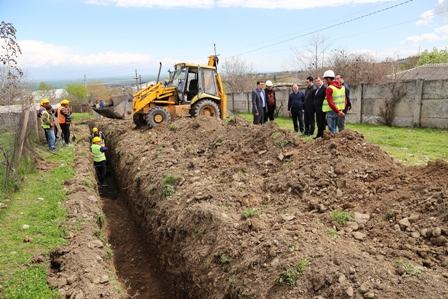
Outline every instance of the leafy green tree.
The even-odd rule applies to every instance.
[[[64,87],[68,95],[68,99],[71,103],[72,104],[86,104],[87,102],[86,100],[88,95],[88,91],[86,87],[85,88],[83,84],[68,84]]]
[[[52,86],[48,85],[44,82],[41,82],[38,87],[36,92],[40,96],[38,97],[42,99],[46,98],[50,100],[50,102],[54,102],[52,101],[56,100],[56,88]]]
[[[420,58],[416,66],[420,66],[428,64],[448,63],[448,51],[447,49],[443,49],[439,50],[438,49],[434,47],[432,51],[430,51],[426,50],[421,53]]]

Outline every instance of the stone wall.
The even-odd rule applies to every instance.
[[[394,125],[400,127],[425,127],[448,128],[448,82],[444,80],[427,81],[420,79],[399,83],[399,88],[405,95],[397,106]],[[347,122],[356,123],[377,124],[380,117],[380,108],[384,107],[385,101],[392,98],[392,90],[394,83],[386,84],[366,84],[350,85],[351,92],[350,97],[354,111],[347,114]],[[246,93],[228,94],[229,103],[228,110],[239,112],[251,112],[251,91]],[[279,116],[288,116],[287,109],[287,100],[291,89],[283,87],[279,89],[275,88],[278,102]]]

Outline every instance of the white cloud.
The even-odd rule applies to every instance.
[[[448,34],[448,25],[446,25],[441,27],[435,28],[435,32],[437,33]]]
[[[335,0],[330,2],[314,1],[281,0],[181,0],[101,0],[85,0],[86,5],[87,4],[108,6],[110,5],[120,7],[170,8],[181,7],[202,8],[225,7],[235,7],[258,8],[271,9],[275,8],[282,9],[306,9],[320,7],[332,7],[336,6],[369,3],[375,3],[386,2],[389,0]]]
[[[416,25],[426,25],[430,23],[434,17],[436,15],[444,18],[448,18],[448,0],[438,0],[438,3],[435,5],[433,10],[429,10],[422,13],[420,17],[422,18],[420,20],[416,22]]]
[[[425,25],[429,23],[430,23],[433,18],[434,14],[434,11],[432,10],[428,10],[421,14],[421,19],[415,23],[417,24],[415,25],[422,26],[420,25]]]
[[[159,62],[146,55],[133,53],[124,53],[106,52],[91,54],[85,56],[69,53],[67,48],[57,46],[40,41],[30,40],[19,41],[22,52],[19,61],[21,68],[40,68],[63,67],[97,67],[122,66],[137,65],[147,67],[157,67]],[[162,61],[172,63],[172,59],[164,58]]]
[[[106,6],[110,5],[120,7],[135,7],[152,8],[156,7],[167,8],[183,7],[202,8],[210,8],[214,6],[214,0],[190,0],[186,1],[174,0],[85,0],[85,4],[89,4]]]
[[[425,34],[407,37],[404,41],[406,43],[415,43],[428,42],[432,42],[437,41],[444,40],[448,39],[448,36],[440,36],[435,33],[427,33]]]

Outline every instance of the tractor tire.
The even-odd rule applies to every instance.
[[[153,108],[147,113],[146,119],[147,125],[152,128],[156,127],[161,124],[165,122],[168,123],[171,119],[170,113],[164,108],[160,106],[157,106]]]
[[[202,115],[205,116],[209,116],[217,118],[220,118],[220,110],[218,104],[211,100],[201,100],[193,105],[191,109],[191,114],[193,117],[197,117]]]
[[[144,120],[143,115],[142,113],[138,113],[133,115],[133,120],[134,124],[138,127],[141,127],[146,125],[146,121]]]

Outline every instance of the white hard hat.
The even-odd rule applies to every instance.
[[[273,86],[273,83],[269,80],[267,80],[265,85],[268,86]]]
[[[324,72],[323,78],[329,78],[327,77],[331,78],[335,78],[335,74],[332,70],[328,70]]]

